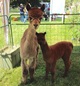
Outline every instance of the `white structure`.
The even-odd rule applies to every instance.
[[[7,16],[8,16],[9,16],[9,8],[10,0],[0,0],[0,3],[1,15],[4,15],[3,18],[2,20],[5,27],[4,28],[5,37],[6,43],[7,45],[9,43],[8,32],[8,22]],[[5,15],[6,15],[7,15],[6,17]]]
[[[51,20],[51,15],[54,14],[64,14],[65,12],[65,0],[50,0],[50,22]]]

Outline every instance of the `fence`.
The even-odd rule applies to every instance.
[[[53,22],[47,21],[47,22],[43,20],[44,22],[40,24],[39,29],[38,28],[37,32],[45,32],[45,31],[47,32],[46,37],[47,40],[50,45],[56,43],[56,42],[65,40],[70,41],[76,46],[80,46],[80,14],[57,14],[54,16],[58,16],[56,18],[56,20],[52,21]],[[2,24],[2,20],[0,23],[0,33],[1,37],[0,38],[1,42],[0,44],[0,48],[4,48],[2,47],[7,45],[6,44],[4,34],[4,27],[9,26],[9,43],[11,46],[15,46],[20,45],[20,41],[23,34],[25,30],[26,29],[27,29],[29,22],[27,21],[24,23],[23,24],[20,20],[20,15],[18,14],[12,14],[11,16],[10,14],[9,21],[8,25],[4,26]],[[5,17],[7,17],[7,19],[9,18],[5,15],[1,15],[3,16],[0,16],[0,18]],[[61,21],[61,17],[59,16],[63,16],[63,21]]]
[[[56,14],[57,18],[56,16],[56,20],[50,22],[50,21],[45,22],[47,21],[41,20],[44,21],[44,22],[41,23],[37,31],[38,32],[47,32],[46,36],[46,40],[47,40],[49,45],[54,44],[57,42],[62,41],[71,41],[76,47],[74,50],[74,52],[79,53],[80,51],[80,47],[79,49],[80,45],[80,14],[60,14]],[[8,24],[9,28],[9,45],[12,46],[18,46],[20,45],[20,41],[23,34],[25,30],[26,29],[27,29],[29,22],[27,21],[24,23],[23,24],[20,20],[20,15],[18,14],[12,14],[11,16],[10,14],[9,21],[9,26]],[[0,48],[4,48],[2,47],[7,45],[6,44],[4,36],[4,30],[3,28],[7,26],[1,26],[2,24],[1,22],[0,25],[1,23],[0,27],[1,25],[0,30],[1,30],[0,33],[1,37],[0,38],[1,42],[0,44]],[[61,16],[63,15],[63,21],[62,21],[60,16]],[[5,15],[1,16],[0,17],[4,17]],[[8,18],[6,15],[7,19],[8,19]]]
[[[2,18],[3,22],[2,21],[0,23],[0,68],[4,68],[7,69],[5,68],[10,69],[19,65],[20,65],[20,53],[19,46],[17,46],[13,48],[11,45],[11,41],[13,37],[12,36],[11,30],[13,30],[9,28],[10,21],[9,20],[8,16],[4,15],[0,16]],[[8,23],[9,24],[4,25],[3,23],[4,22],[5,24],[7,19]],[[4,20],[5,18],[5,22]]]
[[[79,46],[80,45],[79,41],[80,43],[80,37],[79,32],[80,34],[80,27],[79,29],[80,25],[80,14],[60,14],[56,14],[57,17],[56,20],[52,21],[54,22],[48,22],[50,21],[47,22],[43,20],[44,22],[45,23],[41,23],[38,30],[36,31],[39,32],[44,32],[46,31],[47,33],[46,38],[49,44],[53,44],[59,41],[64,41],[62,40],[71,41],[75,46]],[[25,23],[22,23],[20,20],[19,14],[12,14],[10,17],[10,26],[11,38],[11,42],[12,46],[15,46],[20,44],[21,36],[22,38],[23,33],[28,26],[29,23],[28,22],[27,20]],[[61,17],[59,16],[62,16],[63,15],[63,21],[61,21]],[[17,20],[12,20],[15,18]]]

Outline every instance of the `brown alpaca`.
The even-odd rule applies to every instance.
[[[22,73],[22,83],[26,84],[28,75],[28,71],[30,74],[30,80],[33,81],[34,80],[34,76],[32,75],[34,75],[34,71],[36,67],[36,63],[38,51],[38,44],[36,34],[36,30],[38,27],[40,23],[41,19],[43,15],[44,7],[44,5],[42,5],[42,7],[40,9],[35,7],[31,8],[31,7],[28,3],[26,7],[28,11],[29,21],[30,22],[29,26],[25,31],[21,40],[20,47],[20,53],[21,59]]]
[[[64,62],[65,66],[64,78],[66,76],[67,76],[70,66],[71,63],[70,58],[71,53],[73,48],[73,44],[71,42],[67,42],[65,41],[59,42],[53,45],[49,46],[48,45],[46,41],[45,36],[46,32],[42,33],[36,33],[38,42],[39,43],[43,54],[43,58],[46,63],[46,73],[45,78],[49,77],[48,76],[49,71],[50,72],[52,76],[52,82],[54,82],[54,78],[55,70],[56,63],[58,59],[62,58]]]

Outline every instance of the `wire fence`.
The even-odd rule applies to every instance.
[[[47,21],[41,20],[43,21],[45,21],[41,23],[37,31],[38,32],[47,32],[46,36],[46,40],[47,40],[49,45],[53,44],[60,41],[70,41],[76,46],[80,46],[80,27],[79,29],[80,25],[80,14],[56,14],[56,18],[55,20],[50,22],[51,21]],[[26,29],[27,29],[29,23],[28,20],[24,23],[20,21],[20,14],[13,14],[9,16],[9,19],[7,18],[9,21],[9,26],[8,24],[9,28],[9,43],[11,46],[15,46],[20,45],[20,41],[23,34],[25,30]],[[4,35],[4,30],[3,28],[7,26],[3,26],[1,21],[0,26],[1,29],[0,34],[1,35],[0,40],[1,40],[0,47],[1,48],[6,45]],[[0,16],[1,18],[5,16],[5,15],[1,16]],[[63,16],[63,21],[62,19]]]
[[[47,32],[46,37],[47,42],[48,40],[49,45],[53,44],[60,41],[71,41],[74,45],[75,46],[80,46],[80,34],[79,36],[80,32],[80,27],[79,29],[80,25],[80,14],[56,14],[56,18],[55,20],[50,22],[51,21],[47,21],[41,20],[45,22],[41,23],[37,31],[38,32]],[[12,46],[15,46],[20,44],[20,41],[23,34],[25,30],[26,29],[27,29],[29,23],[28,20],[24,23],[23,24],[20,20],[20,18],[19,14],[15,15],[17,14],[12,14],[10,17],[10,23],[11,41]],[[16,18],[16,20],[12,20],[15,18]],[[63,21],[62,19],[63,16]]]

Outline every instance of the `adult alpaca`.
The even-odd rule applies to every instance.
[[[34,7],[32,8],[28,3],[26,7],[26,8],[28,11],[29,21],[30,23],[28,27],[25,31],[21,39],[20,48],[21,63],[22,69],[22,83],[26,84],[28,75],[28,71],[30,73],[30,77],[31,83],[34,79],[34,75],[33,77],[34,74],[34,71],[36,67],[36,62],[38,51],[38,45],[36,35],[36,30],[38,27],[41,21],[43,14],[43,12],[45,8],[44,4],[43,6],[42,4],[41,8]]]
[[[52,76],[52,80],[51,78],[52,82],[54,82],[54,78],[55,70],[56,63],[58,59],[62,58],[64,62],[65,66],[64,78],[65,77],[66,77],[68,73],[70,66],[71,63],[70,58],[71,53],[73,48],[73,44],[71,42],[67,42],[65,41],[59,42],[53,45],[49,46],[48,45],[46,41],[45,36],[46,32],[42,33],[36,33],[38,42],[39,43],[43,54],[43,58],[46,63],[46,72],[45,77],[48,78],[48,73],[50,72]]]

